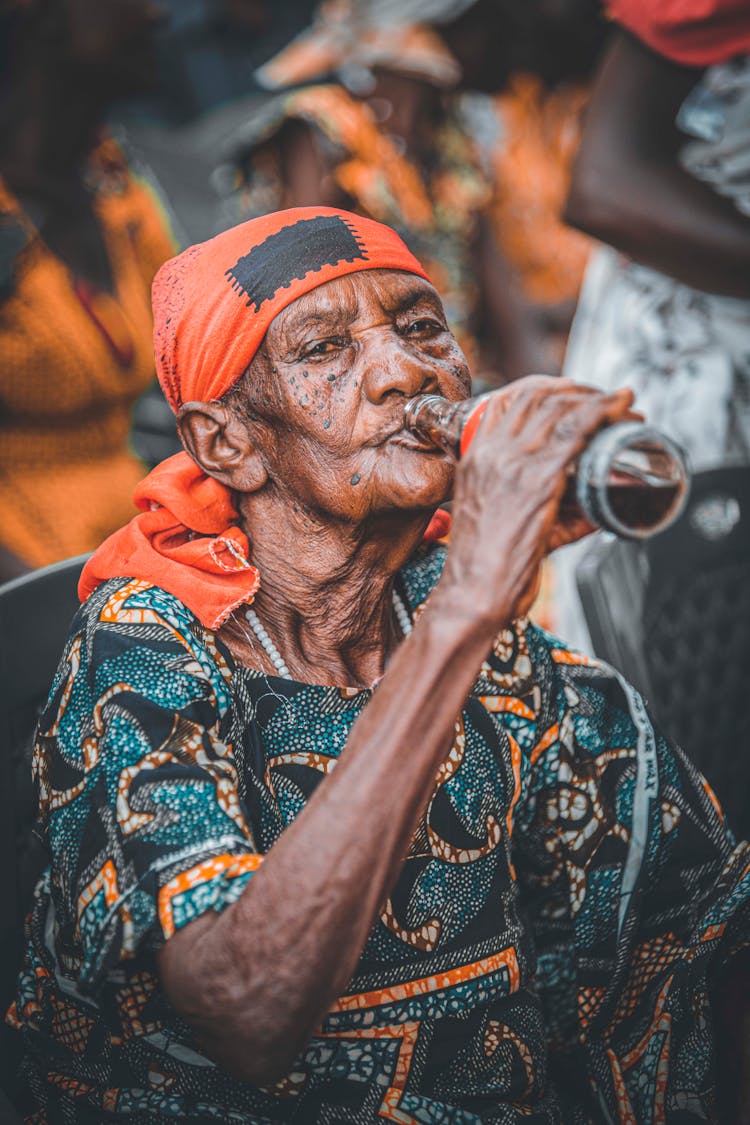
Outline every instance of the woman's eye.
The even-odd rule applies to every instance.
[[[436,334],[444,330],[444,326],[436,319],[432,317],[420,317],[410,323],[407,328],[407,332],[414,335],[425,334]]]
[[[334,338],[329,338],[312,344],[305,350],[303,358],[318,357],[329,355],[344,345],[346,343],[339,337]]]

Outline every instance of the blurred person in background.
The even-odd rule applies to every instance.
[[[687,450],[693,467],[700,470],[724,464],[748,464],[750,454],[750,10],[744,0],[715,0],[708,5],[689,0],[680,5],[612,1],[609,12],[619,26],[596,79],[565,213],[570,223],[605,242],[590,261],[563,368],[566,376],[607,390],[629,385],[635,392],[637,407]],[[560,629],[580,648],[590,652],[591,645],[575,587],[575,570],[583,548],[575,546],[556,559]]]
[[[488,89],[496,92],[494,99],[499,134],[491,147],[491,163],[495,189],[492,216],[496,240],[515,275],[519,292],[537,326],[537,335],[544,341],[543,368],[546,373],[560,374],[568,335],[593,240],[564,223],[562,215],[569,188],[573,160],[578,147],[593,72],[609,30],[598,0],[536,0],[520,6],[505,2],[503,47],[508,57],[507,71],[487,68]],[[498,52],[481,46],[491,63],[496,61]]]
[[[562,222],[562,210],[567,193],[573,157],[578,145],[587,92],[585,86],[576,84],[550,93],[536,75],[519,73],[512,78],[509,90],[495,99],[501,133],[491,155],[498,190],[493,211],[494,230],[504,255],[516,273],[520,290],[539,323],[539,333],[545,339],[544,372],[560,374],[564,350],[593,241]]]
[[[686,448],[695,468],[750,460],[750,78],[750,6],[740,0],[714,0],[708,5],[687,0],[680,6],[613,1],[609,10],[620,26],[596,82],[566,212],[571,223],[607,243],[592,261],[570,345],[566,375],[605,387],[632,386],[642,411]]]
[[[514,305],[520,312],[525,334],[535,342],[534,355],[539,371],[559,375],[582,278],[594,241],[563,222],[562,213],[569,186],[573,159],[578,146],[592,73],[610,31],[598,0],[530,0],[522,6],[510,0],[479,0],[466,11],[439,29],[463,69],[462,87],[471,91],[472,120],[483,161],[494,187],[488,215],[504,269],[505,288],[512,287]],[[551,569],[545,564],[534,611],[536,621],[553,630],[557,622],[557,603]],[[482,96],[490,107],[478,114]]]
[[[91,549],[133,512],[132,492],[145,470],[128,446],[132,404],[154,377],[149,285],[159,265],[176,250],[165,217],[151,190],[131,173],[122,152],[102,126],[109,107],[119,97],[139,91],[154,78],[153,34],[162,13],[147,0],[1,0],[0,40],[6,53],[0,97],[0,539],[0,579]]]
[[[473,0],[329,0],[317,8],[311,26],[259,70],[259,80],[270,89],[287,91],[266,105],[236,138],[236,160],[224,170],[227,224],[280,208],[301,205],[343,206],[393,226],[428,266],[443,300],[450,323],[479,380],[493,386],[540,367],[543,358],[494,237],[489,217],[492,183],[459,92],[463,69],[445,41],[455,42],[448,30],[442,37],[436,24],[460,20],[456,41],[461,47],[472,46],[464,28],[480,27],[482,48],[501,42],[500,9],[483,4],[478,19],[470,23]]]

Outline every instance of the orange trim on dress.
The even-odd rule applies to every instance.
[[[582,666],[596,666],[596,661],[582,653],[572,652],[565,649],[552,649],[551,654],[553,661],[558,664]]]
[[[232,855],[229,852],[206,860],[176,876],[160,889],[158,899],[158,910],[159,918],[165,938],[169,939],[175,932],[172,907],[173,900],[178,896],[222,874],[229,878],[235,878],[249,871],[255,871],[265,857],[259,854]]]
[[[383,989],[341,997],[330,1009],[330,1013],[359,1010],[394,1003],[398,1003],[410,998],[449,989],[472,980],[491,974],[502,968],[509,970],[512,991],[517,991],[520,984],[520,973],[514,947],[509,947],[486,958],[454,969]]]

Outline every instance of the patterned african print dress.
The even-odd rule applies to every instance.
[[[729,951],[747,943],[750,845],[734,846],[706,783],[654,732],[640,698],[610,668],[581,658],[526,621],[503,631],[481,668],[396,883],[367,941],[356,973],[284,1080],[265,1090],[242,1084],[214,1065],[159,991],[154,951],[175,932],[209,909],[220,911],[238,899],[268,851],[335,766],[370,692],[302,684],[248,671],[173,596],[140,580],[114,579],[99,587],[78,614],[40,723],[34,766],[51,866],[37,889],[29,930],[28,956],[10,1019],[24,1030],[29,1078],[40,1106],[35,1122],[189,1122],[474,1125],[481,1123],[666,1122],[713,1119],[714,1067],[708,979]],[[416,612],[439,577],[445,549],[424,549],[400,575],[403,595]]]

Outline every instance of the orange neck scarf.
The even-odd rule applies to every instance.
[[[260,575],[250,561],[250,543],[236,523],[238,516],[228,489],[203,473],[187,454],[179,453],[160,464],[139,484],[134,495],[135,504],[143,511],[102,544],[85,565],[78,587],[79,598],[83,601],[101,583],[112,577],[136,577],[155,584],[177,597],[209,628],[217,629],[238,605],[251,602],[260,584]]]

